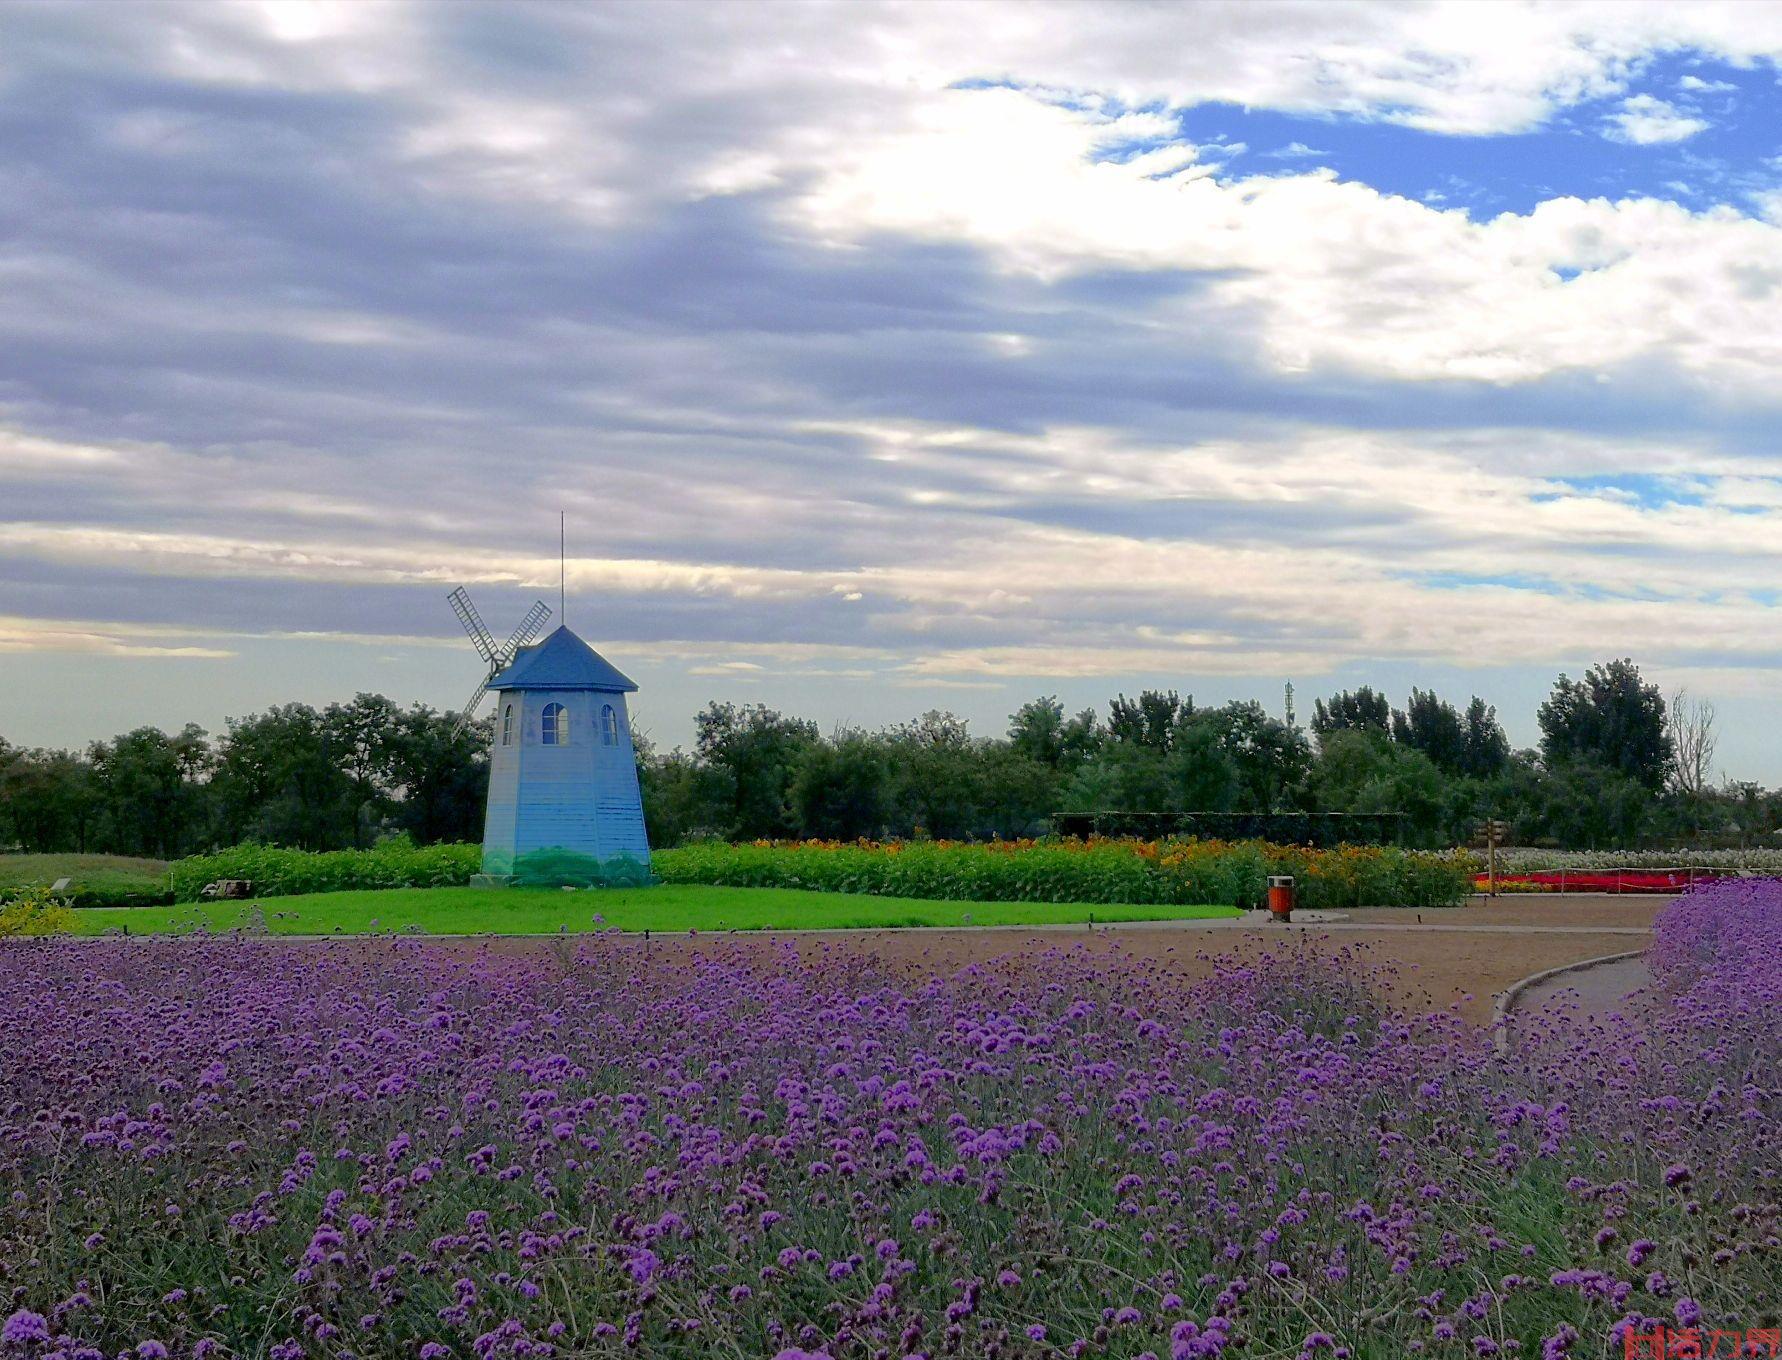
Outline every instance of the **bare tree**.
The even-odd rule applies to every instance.
[[[1693,797],[1700,797],[1708,791],[1717,740],[1715,729],[1716,711],[1711,701],[1690,698],[1686,690],[1679,689],[1672,695],[1667,708],[1667,728],[1673,750],[1673,782],[1679,791]]]

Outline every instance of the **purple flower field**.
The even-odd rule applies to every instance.
[[[1782,885],[1743,883],[1698,892],[1660,918],[1650,1015],[1576,1031],[1535,1029],[1511,1056],[1451,1016],[1408,1019],[1384,1011],[1364,959],[1278,952],[1192,985],[1141,961],[1058,951],[912,984],[844,951],[764,967],[715,944],[696,968],[671,968],[603,938],[526,958],[467,955],[413,940],[293,946],[243,940],[31,942],[0,949],[0,1355],[13,1356],[785,1356],[1619,1357],[1627,1329],[1775,1327],[1782,1297]]]

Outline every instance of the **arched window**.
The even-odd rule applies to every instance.
[[[564,705],[555,702],[545,705],[542,711],[542,745],[568,745],[569,727],[569,715]]]
[[[513,713],[513,705],[510,703],[504,706],[501,731],[501,744],[504,746],[512,744]]]
[[[617,716],[614,708],[610,705],[605,705],[602,710],[602,743],[609,746],[618,744],[619,730]]]

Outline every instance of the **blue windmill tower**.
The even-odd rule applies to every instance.
[[[564,625],[534,643],[551,611],[539,601],[506,646],[498,647],[462,588],[451,594],[451,604],[490,670],[459,720],[468,723],[486,692],[493,691],[497,700],[485,828],[483,867],[490,879],[510,881],[636,882],[649,880],[649,853],[626,696],[638,687]]]

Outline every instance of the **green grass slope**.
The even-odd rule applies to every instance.
[[[90,909],[76,912],[76,934],[97,935],[115,927],[140,935],[203,928],[218,932],[246,924],[258,909],[271,933],[293,935],[365,934],[414,927],[427,934],[499,934],[536,935],[612,929],[667,932],[776,929],[788,930],[1054,924],[1233,917],[1236,909],[1211,906],[961,902],[890,898],[796,890],[664,885],[655,887],[581,890],[454,887],[352,891],[271,898],[256,904],[210,903],[127,909]]]
[[[165,880],[169,867],[166,861],[97,854],[0,854],[0,886],[49,885],[59,878],[68,877],[78,886],[134,889],[158,887]]]
[[[62,896],[80,908],[145,908],[174,901],[166,861],[107,855],[63,854],[0,854],[0,900],[4,900],[23,887],[50,886],[64,877],[71,881]]]

